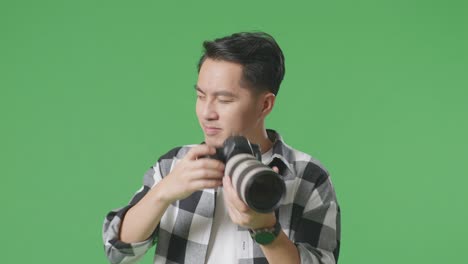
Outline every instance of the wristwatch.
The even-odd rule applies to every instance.
[[[279,234],[281,230],[281,227],[279,221],[277,220],[274,226],[270,228],[266,228],[256,229],[255,230],[249,229],[250,234],[253,240],[257,242],[258,244],[265,245],[272,243]]]

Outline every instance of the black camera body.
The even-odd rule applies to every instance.
[[[274,211],[281,203],[286,189],[285,184],[281,176],[274,171],[269,167],[261,162],[261,153],[258,145],[252,144],[244,136],[231,136],[225,140],[222,147],[216,148],[216,154],[208,157],[219,160],[226,164],[225,169],[225,175],[230,176],[233,185],[239,197],[252,209],[261,213],[266,213]]]
[[[256,144],[251,144],[245,137],[241,136],[231,136],[225,140],[222,147],[216,148],[216,154],[208,156],[209,158],[216,159],[225,163],[234,156],[238,154],[250,154],[255,157],[257,160],[261,161],[261,152],[259,146]]]

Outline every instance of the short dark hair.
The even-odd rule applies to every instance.
[[[216,39],[213,41],[203,41],[204,52],[198,63],[198,73],[204,61],[208,58],[216,60],[222,60],[237,63],[243,65],[243,80],[248,87],[258,92],[265,91],[269,91],[276,95],[278,92],[285,73],[284,58],[282,51],[272,36],[264,32],[240,32],[221,38]]]

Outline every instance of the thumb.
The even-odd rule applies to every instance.
[[[273,171],[276,171],[274,172],[279,173],[279,171],[278,167],[274,166],[273,165],[273,169],[272,167]]]

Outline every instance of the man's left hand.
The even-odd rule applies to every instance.
[[[223,181],[224,201],[231,219],[235,224],[251,229],[268,228],[273,227],[276,222],[276,218],[274,212],[268,213],[259,213],[249,208],[239,197],[236,191],[233,187],[230,177],[223,177]],[[275,166],[273,169],[277,172],[279,171]]]

